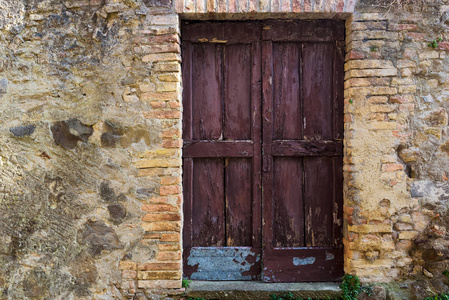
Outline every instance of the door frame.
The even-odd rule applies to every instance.
[[[259,93],[263,93],[262,90],[264,89],[259,87],[255,89],[253,84],[252,89],[254,90],[258,90]],[[260,117],[261,121],[264,114],[264,112],[262,112],[260,116],[259,114],[259,119]],[[185,215],[184,217],[184,221],[189,217],[190,217],[189,215]],[[255,191],[258,189],[254,188],[254,192],[257,193],[261,193],[261,191]],[[280,21],[284,22],[288,22],[289,20],[290,19],[287,19],[283,20]],[[184,180],[191,181],[191,178],[187,177],[187,179],[182,179]],[[343,208],[341,206],[340,211],[342,214]],[[341,87],[343,90],[343,80],[341,83],[342,87]],[[340,240],[341,245],[343,248],[343,245],[341,239]],[[211,21],[213,20],[204,20],[204,22]],[[344,65],[344,59],[343,57],[342,66]],[[342,235],[344,230],[343,226],[342,225]],[[329,280],[325,278],[323,281],[329,281]],[[238,20],[241,21],[250,21],[248,20]],[[186,257],[187,256],[183,256],[184,261]],[[263,216],[261,216],[262,222],[263,220]],[[183,98],[183,103],[185,100],[183,96]],[[342,177],[343,175],[343,171],[341,173]],[[183,224],[183,230],[184,228],[184,223]],[[256,93],[257,93],[257,91],[253,91]],[[341,117],[343,118],[343,113]],[[260,159],[259,161],[261,162],[262,160]],[[258,111],[260,112],[260,108]],[[260,156],[261,156],[260,152],[259,155]],[[263,240],[263,236],[262,234],[262,238]],[[261,46],[262,48],[264,47],[262,46]],[[259,98],[262,99],[262,97]],[[340,100],[343,101],[343,99]],[[342,203],[341,203],[342,205],[344,204]],[[343,251],[343,249],[340,250]],[[256,85],[257,87],[257,82]],[[261,142],[260,140],[259,143]],[[257,148],[256,146],[255,148]],[[260,148],[262,148],[261,146]],[[256,225],[255,223],[254,225]],[[343,255],[342,257],[344,257]],[[262,105],[261,106],[262,108]],[[259,175],[260,177],[260,174]],[[262,180],[261,181],[262,183]],[[343,198],[343,195],[342,196]],[[342,217],[341,218],[342,220]],[[184,239],[183,240],[184,242]],[[342,264],[343,266],[343,263]]]

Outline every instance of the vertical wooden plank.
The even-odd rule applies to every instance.
[[[193,158],[184,158],[183,163],[183,212],[184,216],[183,239],[183,245],[188,248],[192,246],[192,208],[193,176]]]
[[[193,191],[192,195],[193,199],[192,212],[192,247],[218,247],[225,246],[224,205],[225,201],[224,196],[224,167],[222,158],[202,158],[198,159],[194,159],[193,170]]]
[[[192,59],[195,63],[192,66],[192,110],[194,113],[192,117],[192,139],[197,140],[216,140],[220,138],[222,134],[222,99],[221,90],[222,74],[221,45],[204,43],[193,44],[192,51]]]
[[[334,115],[333,136],[334,140],[342,140],[344,136],[344,84],[343,86],[344,77],[345,42],[337,40],[335,44],[334,57],[334,63],[333,68],[334,72],[333,77],[334,107]],[[333,235],[334,243],[334,247],[338,247],[342,245],[343,231],[342,233],[343,215],[343,157],[335,157],[333,160],[333,167],[334,187],[333,196],[334,207],[333,211],[334,217],[333,226],[334,230]]]
[[[263,174],[262,180],[263,188],[263,199],[265,199],[263,205],[263,218],[264,222],[263,237],[265,248],[272,248],[273,236],[272,227],[273,229],[273,196],[272,192],[273,178],[272,165],[271,146],[271,142],[273,138],[272,128],[273,92],[272,84],[273,80],[273,69],[272,60],[273,56],[272,41],[263,41],[262,45],[262,120],[263,148],[262,152],[263,158],[262,162]]]
[[[333,81],[332,77],[333,73],[333,45],[326,43],[317,43],[313,44],[304,44],[302,57],[303,57],[303,75],[304,118],[303,122],[304,132],[304,138],[310,140],[327,140],[332,138],[333,93],[332,89],[333,85]]]
[[[182,58],[183,60],[182,69],[183,91],[182,98],[184,108],[183,109],[183,140],[192,140],[192,90],[191,88],[192,84],[191,79],[192,55],[192,44],[186,41],[182,45]]]
[[[343,215],[343,161],[342,157],[333,157],[333,175],[334,181],[333,188],[333,216],[334,214],[333,223],[333,247],[342,247],[343,231],[342,233]]]
[[[251,45],[246,44],[227,45],[225,55],[225,90],[224,113],[225,111],[223,137],[226,141],[228,139],[239,140],[247,140],[251,138],[251,50]]]
[[[333,74],[333,99],[334,103],[333,118],[334,123],[333,126],[333,140],[342,140],[344,132],[344,124],[343,120],[344,114],[344,85],[342,84],[344,80],[344,41],[336,41],[334,51]]]
[[[333,246],[333,202],[334,198],[333,194],[334,190],[334,171],[332,158],[326,157],[304,157],[304,197],[305,219],[305,241],[307,247],[316,247]]]
[[[273,43],[273,91],[274,89],[273,98],[273,139],[300,139],[302,136],[302,126],[301,115],[299,75],[300,63],[300,51],[298,43]]]
[[[274,222],[273,226],[274,238],[274,247],[299,247],[304,246],[304,205],[302,197],[302,158],[279,157],[274,159],[273,167],[274,171],[273,182],[273,200]]]
[[[262,166],[262,120],[261,116],[262,92],[262,72],[261,63],[262,57],[261,42],[256,42],[251,44],[251,98],[252,116],[251,123],[252,129],[251,136],[254,146],[252,165],[253,186],[252,187],[252,214],[253,212],[252,226],[253,230],[252,234],[252,246],[255,248],[261,248],[262,242],[262,180],[261,176]]]
[[[226,246],[251,246],[252,226],[251,188],[252,184],[251,175],[251,161],[243,158],[227,158],[225,170],[226,184]]]

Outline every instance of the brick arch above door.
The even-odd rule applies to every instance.
[[[353,13],[357,0],[174,0],[175,4],[176,12],[180,14],[201,14],[205,13],[236,14],[255,14],[260,15],[260,13]]]

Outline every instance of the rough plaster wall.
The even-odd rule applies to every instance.
[[[157,245],[143,238],[145,230],[141,228],[142,202],[159,193],[159,178],[139,177],[135,162],[162,142],[161,129],[179,128],[179,122],[166,122],[162,120],[146,118],[141,113],[150,109],[149,101],[140,101],[140,88],[152,91],[151,64],[143,62],[135,40],[143,30],[153,33],[160,29],[152,28],[152,16],[170,13],[168,2],[158,3],[135,1],[82,1],[34,0],[0,1],[0,146],[0,299],[121,299],[122,276],[119,264],[121,260],[132,260],[137,263],[147,262],[154,258]],[[178,29],[176,23],[163,26],[163,31],[175,33]]]

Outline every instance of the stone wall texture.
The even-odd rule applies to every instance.
[[[345,139],[344,143],[345,213],[344,239],[346,272],[359,275],[363,282],[396,283],[399,288],[389,290],[390,296],[409,299],[447,290],[447,280],[441,273],[449,267],[449,129],[448,124],[449,92],[449,0],[334,0],[262,0],[258,1],[146,0],[0,0],[0,299],[157,299],[181,297],[182,217],[182,118],[180,32],[179,19],[341,18],[347,21],[345,77]]]

